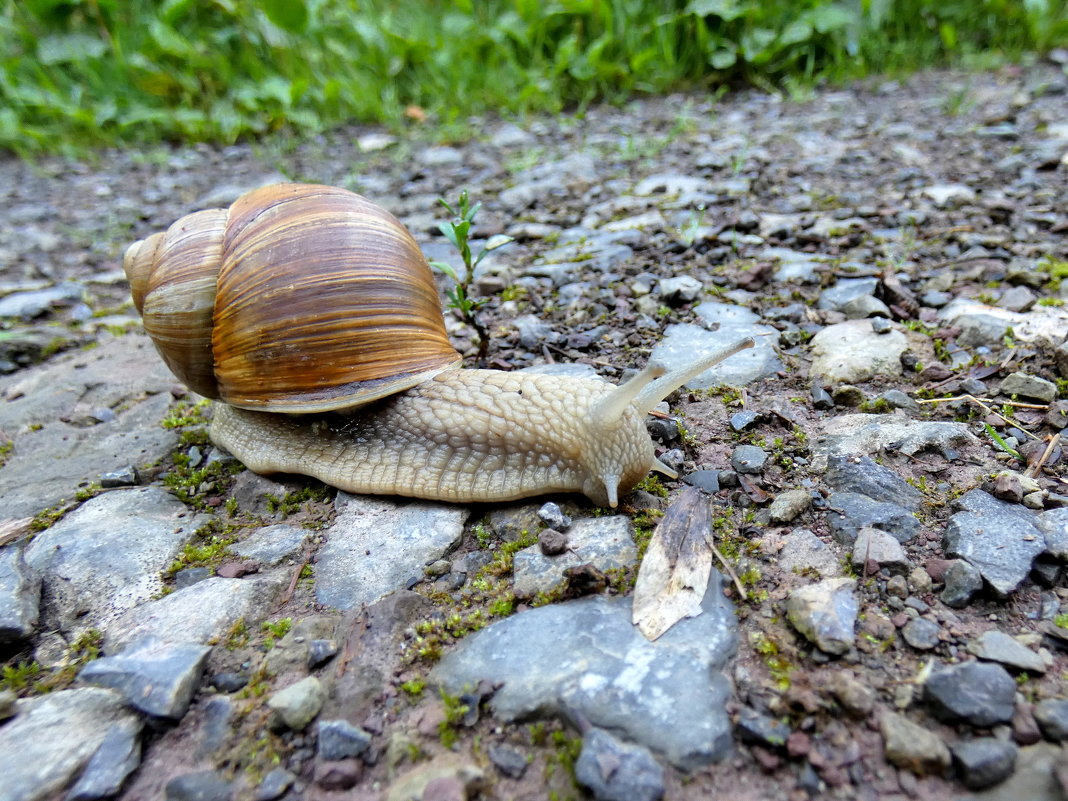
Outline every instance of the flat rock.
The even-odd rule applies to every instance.
[[[998,344],[1006,331],[1011,328],[1015,342],[1045,344],[1052,348],[1057,347],[1064,339],[1064,333],[1068,328],[1068,311],[1061,307],[1037,306],[1026,313],[1018,313],[959,297],[940,310],[939,318],[948,324],[960,325],[964,329],[957,342],[966,347],[984,344]],[[1001,330],[996,339],[970,339],[960,340],[977,324],[973,321],[981,321],[988,328],[993,324],[993,331]]]
[[[1045,673],[1048,667],[1039,655],[1009,635],[997,630],[989,630],[967,644],[967,650],[980,659],[999,663],[1006,666],[1039,674]]]
[[[909,345],[904,332],[896,329],[880,335],[874,331],[869,320],[861,319],[848,321],[828,326],[819,331],[811,341],[813,359],[809,375],[820,377],[831,384],[848,384],[864,382],[878,375],[899,376],[903,370],[900,358]]]
[[[141,755],[140,733],[141,725],[139,720],[133,718],[113,725],[108,729],[103,741],[92,756],[76,782],[63,801],[93,801],[118,795],[127,777],[140,765]]]
[[[918,421],[905,420],[895,415],[849,414],[825,419],[810,438],[814,469],[825,469],[832,455],[875,454],[890,448],[910,456],[928,448],[936,450],[955,449],[979,445],[978,440],[963,423]]]
[[[288,576],[267,576],[249,579],[211,578],[142,605],[118,618],[105,628],[105,650],[115,652],[140,639],[153,636],[164,642],[206,644],[216,641],[226,633],[234,622],[243,617],[250,626],[265,618],[275,597],[288,583]]]
[[[21,548],[13,545],[0,548],[0,643],[22,640],[30,637],[34,632],[39,616],[40,594],[41,581],[39,575],[30,569],[24,560]]]
[[[43,622],[66,631],[88,627],[102,628],[122,614],[156,595],[162,588],[160,574],[175,558],[196,529],[212,518],[208,515],[193,515],[184,504],[158,485],[111,491],[92,498],[35,538],[25,551],[26,563],[41,577],[44,609]]]
[[[786,491],[777,495],[769,507],[770,520],[774,523],[789,523],[810,507],[813,498],[809,491],[799,489]]]
[[[0,728],[0,773],[3,777],[3,801],[34,801],[51,798],[78,774],[102,744],[113,727],[138,730],[141,724],[135,713],[128,709],[120,693],[95,687],[61,691],[20,701],[17,705],[17,716]]]
[[[79,678],[88,683],[113,689],[122,693],[132,707],[152,716],[177,720],[183,717],[199,684],[207,658],[211,651],[211,646],[183,643],[168,643],[147,637],[114,656],[106,656],[90,662],[79,674]]]
[[[300,552],[310,534],[309,530],[292,524],[283,523],[261,527],[255,530],[244,539],[230,546],[230,550],[242,557],[270,565],[275,565]]]
[[[894,712],[886,711],[880,716],[879,723],[884,742],[884,750],[887,760],[893,764],[918,775],[938,774],[950,766],[951,759],[950,752],[945,744],[934,732],[911,721],[903,715]]]
[[[663,340],[654,348],[649,360],[658,362],[669,370],[677,369],[693,362],[695,354],[707,353],[745,337],[754,337],[757,346],[736,354],[686,383],[688,389],[702,389],[723,384],[741,387],[758,379],[773,375],[784,368],[772,346],[778,332],[773,328],[759,324],[745,316],[753,314],[748,309],[721,304],[703,303],[693,310],[704,319],[715,319],[721,327],[714,333],[694,324],[675,324],[667,326]],[[735,314],[734,308],[746,314]]]
[[[870,561],[895,573],[903,575],[909,571],[910,563],[901,544],[896,538],[877,528],[866,527],[859,530],[853,545],[851,562],[854,567],[863,572],[864,566]]]
[[[468,510],[458,505],[399,501],[339,493],[335,503],[337,515],[333,524],[324,532],[329,541],[319,549],[316,565],[316,596],[319,602],[338,609],[347,610],[363,604],[371,604],[395,590],[403,588],[410,577],[421,576],[425,565],[443,556],[461,537]]]
[[[1012,676],[998,664],[970,661],[947,666],[930,674],[924,685],[924,696],[938,718],[952,722],[962,721],[975,726],[989,726],[1010,721],[1013,717],[1016,686]]]
[[[1060,507],[1039,513],[1034,518],[1035,524],[1045,537],[1046,551],[1050,556],[1061,561],[1068,561],[1068,507]]]
[[[777,557],[779,566],[785,571],[796,572],[810,569],[815,570],[824,578],[838,576],[841,572],[840,559],[835,552],[809,529],[795,529],[784,537],[784,544]]]
[[[878,279],[874,277],[860,277],[858,278],[841,278],[821,293],[817,303],[817,308],[825,310],[843,310],[845,306],[859,298],[875,295],[878,285]]]
[[[1015,743],[1004,741],[991,737],[984,737],[958,743],[953,746],[951,750],[962,781],[968,788],[974,790],[987,788],[1002,781],[1012,774],[1016,761],[1018,749]]]
[[[0,378],[0,396],[8,400],[0,405],[0,428],[13,438],[13,449],[0,474],[0,496],[6,517],[27,517],[72,496],[77,487],[99,479],[102,473],[158,463],[177,447],[180,431],[159,426],[173,400],[169,391],[176,383],[146,336],[129,333],[90,351],[73,351],[12,375]],[[116,409],[114,418],[85,428],[67,422],[95,409]]]
[[[565,715],[573,709],[596,726],[608,728],[662,754],[673,763],[688,770],[723,758],[731,747],[730,725],[724,706],[729,695],[728,684],[719,671],[737,646],[733,610],[722,594],[722,578],[714,569],[700,615],[680,621],[654,643],[645,639],[632,624],[630,598],[597,596],[531,609],[509,617],[463,639],[431,672],[431,681],[454,693],[483,679],[502,685],[489,702],[494,715],[509,721],[532,715]]]
[[[608,517],[583,519],[573,523],[567,534],[568,549],[556,556],[546,556],[537,544],[516,553],[513,562],[514,592],[518,598],[531,598],[539,592],[550,592],[565,585],[564,569],[590,563],[601,571],[632,566],[637,563],[637,549],[633,540],[633,528],[629,517],[621,514]]]
[[[849,578],[832,578],[793,590],[786,601],[787,618],[797,631],[824,652],[839,655],[846,653],[852,647],[855,637],[854,629],[858,612],[858,602],[853,593],[857,581]]]
[[[876,501],[896,503],[914,512],[920,508],[923,498],[922,493],[909,484],[894,471],[877,463],[868,456],[856,454],[833,454],[828,457],[824,481],[828,486],[837,491],[860,493]]]
[[[947,556],[964,559],[973,565],[997,594],[1004,596],[1015,590],[1029,573],[1035,558],[1046,549],[1046,539],[1035,524],[1036,514],[1019,506],[1001,501],[976,488],[957,499],[957,505],[964,510],[950,516],[943,538],[943,547]]]
[[[867,528],[876,528],[890,535],[902,543],[907,542],[915,537],[920,531],[920,522],[910,510],[895,503],[876,501],[865,495],[853,492],[834,492],[827,498],[828,510],[826,516],[835,537],[841,544],[850,544],[855,540],[860,530]]]
[[[320,712],[326,699],[326,694],[319,679],[314,676],[308,676],[274,693],[267,701],[267,705],[281,720],[288,728],[298,731],[303,730]]]

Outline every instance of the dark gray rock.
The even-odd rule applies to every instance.
[[[716,493],[720,490],[719,478],[720,470],[698,470],[688,474],[683,477],[683,481],[690,485],[695,486],[709,493]]]
[[[370,733],[344,720],[319,721],[317,726],[318,736],[318,754],[322,759],[331,761],[361,756],[370,745],[372,737]]]
[[[756,711],[748,707],[744,707],[739,713],[735,721],[734,730],[737,737],[743,742],[762,745],[771,748],[784,748],[791,731],[790,727],[785,723],[768,715]]]
[[[1056,699],[1046,699],[1036,704],[1034,710],[1034,716],[1044,736],[1052,741],[1059,742],[1068,740],[1068,699],[1060,698]]]
[[[197,583],[208,579],[213,576],[213,569],[206,567],[196,567],[181,570],[174,574],[175,589],[183,589]]]
[[[900,542],[904,543],[914,538],[920,529],[920,523],[910,510],[899,504],[874,500],[865,495],[853,492],[834,492],[827,499],[828,507],[827,518],[835,538],[846,546],[854,541],[860,529],[870,527],[879,529],[891,535]]]
[[[934,649],[939,643],[940,626],[933,621],[921,617],[912,619],[902,628],[902,636],[909,645],[915,649],[924,651]]]
[[[233,731],[236,703],[228,696],[215,696],[209,698],[200,705],[200,725],[197,733],[199,742],[194,753],[194,760],[209,760],[214,758],[225,746]]]
[[[1017,746],[1012,741],[1004,741],[991,737],[975,739],[955,744],[950,748],[962,782],[968,789],[978,790],[993,786],[1005,780],[1014,770],[1018,752]]]
[[[165,643],[152,637],[136,643],[117,655],[101,658],[89,663],[79,674],[79,678],[89,683],[114,689],[122,693],[133,707],[155,717],[178,719],[184,715],[197,688],[211,647],[206,645]]]
[[[545,523],[548,528],[563,532],[567,530],[572,524],[572,519],[562,511],[559,505],[553,502],[548,502],[539,507],[537,514],[539,518]]]
[[[858,603],[853,593],[857,581],[847,578],[832,578],[792,591],[786,601],[787,616],[794,628],[824,652],[839,655],[846,653],[852,646],[855,638],[854,629],[858,612]]]
[[[330,639],[313,639],[308,644],[308,651],[307,664],[309,669],[315,669],[321,666],[334,657],[339,652],[339,645],[337,641]]]
[[[488,747],[487,754],[490,760],[501,773],[513,779],[521,779],[527,768],[528,761],[525,755],[517,749],[506,745],[493,744]]]
[[[1057,385],[1045,379],[1020,372],[1013,372],[1002,381],[1000,388],[1001,394],[1008,396],[1017,395],[1047,403],[1052,402],[1057,396]]]
[[[817,305],[818,309],[831,310],[841,310],[851,301],[862,296],[874,296],[878,286],[878,279],[874,277],[864,277],[860,278],[841,278],[821,293]]]
[[[111,727],[74,785],[65,797],[65,801],[93,801],[114,796],[118,794],[126,778],[139,766],[141,758],[140,724],[131,721],[125,724],[118,724]]]
[[[29,320],[44,314],[55,304],[66,304],[80,300],[85,292],[85,288],[80,284],[72,282],[65,282],[49,288],[12,293],[0,299],[0,317],[12,317]]]
[[[101,473],[99,480],[101,487],[106,489],[130,486],[134,486],[140,483],[139,474],[135,466],[131,465],[118,470]]]
[[[729,422],[732,429],[737,432],[743,431],[763,417],[761,413],[750,410],[744,410],[731,414]]]
[[[249,678],[246,674],[235,672],[223,672],[215,675],[211,677],[211,684],[221,692],[229,693],[236,692],[244,687],[248,684]]]
[[[13,545],[0,548],[0,643],[12,642],[29,638],[34,632],[38,619],[41,582],[40,577],[28,567],[19,548]]]
[[[767,461],[769,455],[760,448],[750,445],[741,445],[734,449],[731,458],[731,467],[739,473],[754,474],[760,473]]]
[[[940,597],[946,605],[955,608],[961,608],[967,605],[971,600],[983,587],[983,580],[979,570],[965,560],[954,560],[946,570],[943,577],[944,587]]]
[[[894,471],[873,461],[869,456],[859,455],[833,454],[828,457],[826,473],[824,479],[827,485],[837,492],[859,493],[877,501],[897,504],[906,507],[911,511],[918,511],[923,499],[922,494],[903,479]]]
[[[229,801],[232,797],[232,783],[217,771],[207,770],[177,776],[169,781],[165,788],[165,801]]]
[[[980,490],[972,490],[959,498],[957,504],[965,510],[950,516],[943,539],[943,547],[947,556],[965,559],[977,569],[987,583],[1001,596],[1007,595],[1016,589],[1029,573],[1036,557],[1046,549],[1045,537],[1035,524],[1035,514],[1019,506],[1003,502]]]
[[[999,723],[1008,723],[1013,717],[1016,685],[1012,677],[1001,665],[971,661],[946,667],[933,673],[926,681],[924,687],[926,699],[938,717],[948,721],[962,721],[975,726],[989,726]]]
[[[575,776],[577,781],[591,791],[596,801],[660,801],[665,791],[663,770],[648,750],[638,745],[623,743],[604,730],[595,728],[585,734],[581,753],[575,765]]]
[[[719,671],[736,646],[735,621],[731,607],[722,594],[722,578],[714,569],[702,605],[702,614],[682,620],[654,642],[647,641],[632,624],[630,598],[593,597],[531,609],[495,623],[463,639],[433,670],[429,679],[454,694],[485,679],[501,686],[488,703],[493,713],[504,720],[575,711],[595,725],[607,727],[660,752],[677,766],[691,768],[721,759],[731,747],[730,725],[724,708],[729,688]]]

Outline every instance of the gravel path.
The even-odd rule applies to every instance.
[[[0,319],[0,654],[6,660],[0,699],[0,799],[304,799],[615,798],[1062,799],[1068,796],[1068,469],[1061,437],[1068,423],[1068,85],[1063,65],[1046,62],[979,74],[925,73],[900,82],[877,80],[790,100],[750,91],[717,102],[684,94],[523,123],[471,120],[469,140],[445,146],[356,127],[298,144],[282,136],[252,145],[107,152],[85,161],[0,162]],[[516,239],[483,261],[475,281],[491,336],[488,367],[596,373],[616,382],[652,357],[669,364],[728,339],[754,335],[759,345],[670,397],[670,420],[648,420],[661,459],[678,467],[685,480],[645,484],[604,517],[581,497],[551,496],[519,504],[465,506],[346,495],[301,477],[256,477],[205,439],[209,412],[166,371],[142,330],[120,267],[124,246],[199,208],[225,206],[249,189],[284,180],[328,183],[359,191],[397,214],[432,259],[454,261],[436,200],[467,190],[484,205],[473,234]],[[711,493],[710,522],[733,577],[712,570],[697,613],[650,643],[631,624],[631,591],[648,532],[690,483]],[[452,344],[473,356],[474,333],[449,313]]]

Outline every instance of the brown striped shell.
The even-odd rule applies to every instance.
[[[433,275],[412,235],[390,213],[355,193],[321,185],[279,184],[246,193],[225,210],[205,210],[181,218],[167,230],[130,245],[123,260],[134,301],[158,350],[172,371],[194,391],[243,408],[287,412],[318,412],[357,406],[416,385],[461,360],[447,338]]]

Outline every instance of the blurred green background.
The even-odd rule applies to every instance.
[[[473,113],[496,112],[505,116],[583,106],[591,102],[678,89],[714,90],[746,84],[797,92],[822,79],[837,80],[875,73],[895,73],[933,65],[989,66],[1068,43],[1068,3],[1061,0],[660,0],[203,0],[0,0],[0,148],[23,154],[71,151],[99,145],[184,140],[227,142],[284,128],[301,135],[353,120],[403,126],[408,105],[427,111],[438,126],[447,126]]]

